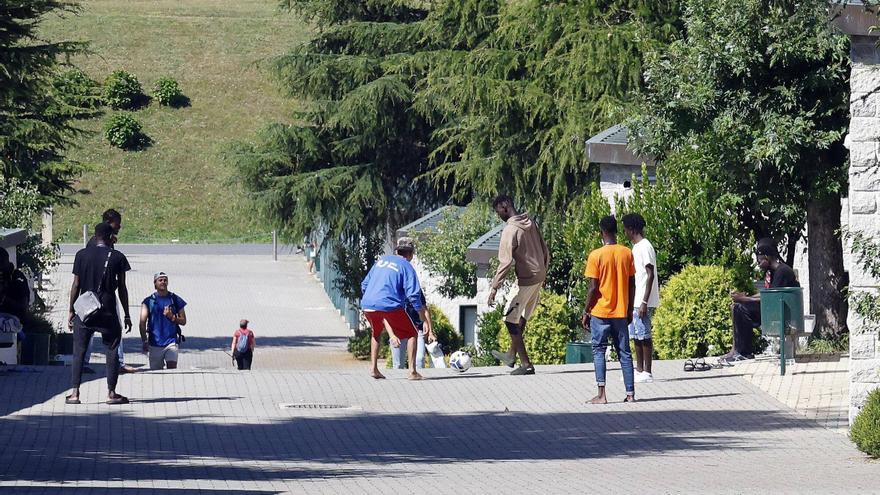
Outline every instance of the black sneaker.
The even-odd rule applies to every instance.
[[[512,371],[509,375],[535,375],[535,370],[533,366],[525,367],[521,365]]]

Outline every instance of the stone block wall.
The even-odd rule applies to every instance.
[[[880,211],[877,206],[880,201],[880,51],[877,47],[878,37],[869,36],[852,36],[851,111],[851,121],[846,143],[850,153],[849,186],[848,200],[844,204],[844,219],[850,230],[862,232],[876,239],[880,238]],[[850,404],[849,419],[851,423],[863,404],[869,391],[880,388],[880,345],[878,341],[878,332],[866,325],[851,311],[848,319],[850,331]],[[876,291],[880,285],[880,281],[871,278],[856,262],[848,246],[844,246],[845,266],[849,273],[851,290]]]

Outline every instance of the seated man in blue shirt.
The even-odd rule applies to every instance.
[[[376,379],[386,378],[378,370],[378,357],[380,345],[380,337],[383,330],[387,329],[392,347],[400,347],[404,338],[407,342],[410,381],[424,378],[416,371],[415,362],[416,345],[414,340],[418,335],[418,331],[405,309],[408,303],[417,311],[425,325],[425,330],[431,335],[431,323],[421,296],[421,288],[414,268],[403,254],[408,254],[414,252],[414,240],[405,236],[397,241],[397,254],[383,256],[373,265],[361,285],[363,296],[361,302],[361,307],[372,328],[371,351],[371,376]]]

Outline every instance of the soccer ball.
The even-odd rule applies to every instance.
[[[465,351],[460,350],[453,353],[450,358],[450,367],[459,371],[459,372],[463,372],[467,370],[471,367],[471,356]]]

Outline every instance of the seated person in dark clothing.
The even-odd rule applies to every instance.
[[[760,304],[760,293],[752,295],[736,292],[730,295],[732,299],[733,339],[733,349],[719,359],[729,361],[737,361],[754,358],[753,340],[754,336],[753,329],[759,327],[761,319]],[[756,249],[756,256],[759,267],[764,273],[764,288],[791,287],[800,287],[793,269],[781,261],[775,242],[771,239],[765,238],[758,241]]]
[[[0,248],[0,313],[5,313],[13,315],[21,320],[26,315],[30,300],[30,289],[28,281],[25,275],[19,270],[10,261],[9,253],[4,248]]]

